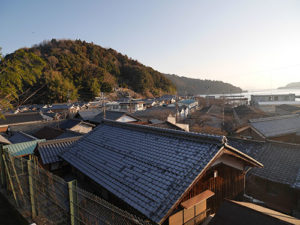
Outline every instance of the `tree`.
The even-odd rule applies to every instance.
[[[0,98],[1,100],[0,105],[2,111],[6,110],[12,107],[12,104],[18,102],[19,96],[26,98],[26,95],[31,95],[30,90],[41,76],[44,68],[46,64],[44,60],[38,56],[31,52],[28,52],[23,49],[21,49],[12,54],[7,55],[1,59],[0,64]]]

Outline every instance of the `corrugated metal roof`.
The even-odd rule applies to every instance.
[[[32,154],[35,148],[38,143],[46,141],[47,140],[43,139],[41,140],[37,140],[26,142],[14,144],[3,146],[3,149],[8,151],[12,156],[20,156],[25,155]]]
[[[53,163],[61,161],[60,157],[59,159],[59,154],[63,152],[66,148],[70,146],[75,142],[81,138],[79,135],[78,137],[66,138],[65,139],[53,140],[40,143],[37,146],[36,151],[38,151],[41,157],[43,164],[46,164]]]
[[[224,137],[220,136],[206,135],[153,127],[130,124],[109,121],[105,121],[79,140],[62,154],[62,158],[86,175],[134,208],[155,222],[159,222],[165,215],[204,168],[220,149]]]
[[[267,137],[273,137],[288,134],[295,133],[300,130],[300,116],[298,115],[287,115],[283,116],[272,117],[256,119],[249,120],[252,127],[264,136]]]

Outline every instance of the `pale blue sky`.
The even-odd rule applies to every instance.
[[[267,89],[285,85],[289,82],[300,81],[300,0],[208,0],[204,1],[154,0],[112,0],[108,1],[70,0],[0,0],[0,45],[4,54],[10,53],[21,47],[29,47],[44,40],[57,39],[79,39],[98,44],[104,47],[110,47],[164,73],[172,73],[184,76],[205,79],[214,79],[232,83],[246,89]]]

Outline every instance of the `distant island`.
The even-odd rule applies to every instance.
[[[185,95],[216,94],[227,94],[240,93],[244,91],[242,89],[231,84],[222,82],[223,81],[217,81],[202,79],[196,79],[184,77],[176,76],[178,75],[173,75],[165,74],[165,76],[175,84],[177,91],[178,95]]]
[[[300,89],[300,82],[293,82],[291,83],[290,83],[283,87],[279,87],[278,89]]]

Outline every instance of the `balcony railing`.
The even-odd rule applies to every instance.
[[[206,209],[196,216],[184,223],[183,225],[199,225],[210,215],[211,209]]]

